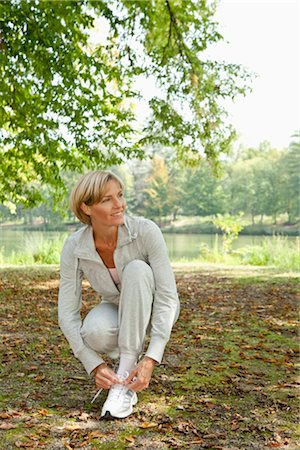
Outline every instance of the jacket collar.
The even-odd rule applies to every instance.
[[[74,255],[78,257],[96,261],[99,262],[100,260],[99,256],[96,250],[93,235],[93,228],[89,225],[87,225],[78,231],[80,234],[74,251]],[[119,248],[130,243],[137,238],[137,232],[134,219],[129,217],[125,214],[124,224],[119,226],[118,233],[117,248]]]

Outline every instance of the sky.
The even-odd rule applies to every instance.
[[[261,141],[268,140],[274,146],[278,148],[287,147],[290,142],[291,135],[300,127],[300,30],[300,0],[220,0],[215,18],[219,25],[219,29],[225,40],[211,47],[208,54],[217,59],[223,59],[228,62],[241,64],[258,75],[252,85],[252,93],[248,93],[246,97],[240,96],[234,103],[228,104],[227,109],[230,114],[230,119],[239,134],[239,142],[246,146],[258,146]]]
[[[220,0],[214,20],[219,24],[218,30],[223,36],[224,40],[210,46],[205,54],[206,57],[227,62],[241,64],[257,75],[252,82],[252,92],[247,93],[246,97],[238,96],[233,103],[230,99],[226,104],[226,109],[229,114],[229,121],[238,132],[238,140],[235,146],[243,145],[247,147],[258,147],[261,142],[268,141],[276,148],[283,148],[288,146],[295,131],[300,129],[300,90],[299,86],[300,74],[300,0]],[[149,99],[158,92],[149,79],[145,80],[141,79],[137,85],[143,93],[145,98]],[[146,115],[147,108],[142,103],[137,107],[141,116]]]

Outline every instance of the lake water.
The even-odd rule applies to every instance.
[[[59,231],[54,232],[28,231],[22,231],[0,228],[0,250],[4,258],[10,255],[14,252],[19,252],[23,251],[28,252],[32,248],[37,247],[39,243],[61,239],[61,243],[67,237],[68,233]],[[199,254],[201,246],[205,244],[212,248],[215,243],[216,235],[196,234],[163,234],[169,251],[170,260],[176,260],[182,258],[189,260],[196,258]],[[258,236],[240,236],[233,244],[234,249],[240,248],[249,245],[260,245],[264,239],[272,239],[272,237]],[[222,239],[220,235],[218,238],[219,245],[221,245]],[[289,240],[295,240],[295,237],[288,237]]]

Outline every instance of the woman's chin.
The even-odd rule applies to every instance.
[[[114,225],[120,225],[124,224],[124,214],[122,213],[121,215],[112,217],[113,220],[112,221]]]

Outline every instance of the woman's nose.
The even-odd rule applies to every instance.
[[[118,197],[114,199],[114,205],[115,207],[119,207],[123,205],[123,199]]]

